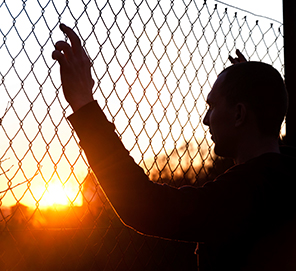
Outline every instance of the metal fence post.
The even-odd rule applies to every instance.
[[[287,144],[296,147],[296,75],[296,13],[296,1],[287,0],[283,0],[283,11],[284,33],[284,52],[285,74],[285,79],[286,85],[289,95],[289,107],[286,119],[286,139]]]

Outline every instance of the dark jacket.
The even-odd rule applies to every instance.
[[[209,182],[200,188],[190,187],[173,188],[167,185],[162,185],[151,182],[146,175],[141,167],[134,162],[114,131],[114,125],[109,123],[96,102],[92,102],[68,117],[80,139],[80,143],[85,152],[91,166],[109,200],[124,223],[142,233],[172,239],[200,242],[200,266],[205,270],[296,270],[296,235],[294,229],[296,209],[296,188],[294,172],[295,158],[285,154],[268,153],[253,159],[243,164],[235,166],[220,176],[213,182]]]

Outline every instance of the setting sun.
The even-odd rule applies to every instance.
[[[54,206],[55,207],[70,206],[68,205],[81,206],[82,204],[82,198],[81,193],[78,193],[77,188],[72,185],[64,185],[58,180],[54,180],[49,183],[49,184],[46,190],[45,191],[43,196],[39,203],[39,207],[42,208],[46,208]]]

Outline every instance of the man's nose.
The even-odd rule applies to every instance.
[[[205,116],[203,120],[203,124],[207,126],[209,126],[209,111],[207,111]]]

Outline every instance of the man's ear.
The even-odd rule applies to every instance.
[[[246,104],[240,103],[238,103],[235,108],[235,127],[239,127],[240,126],[244,123],[245,123],[247,115],[247,109],[245,105]]]

